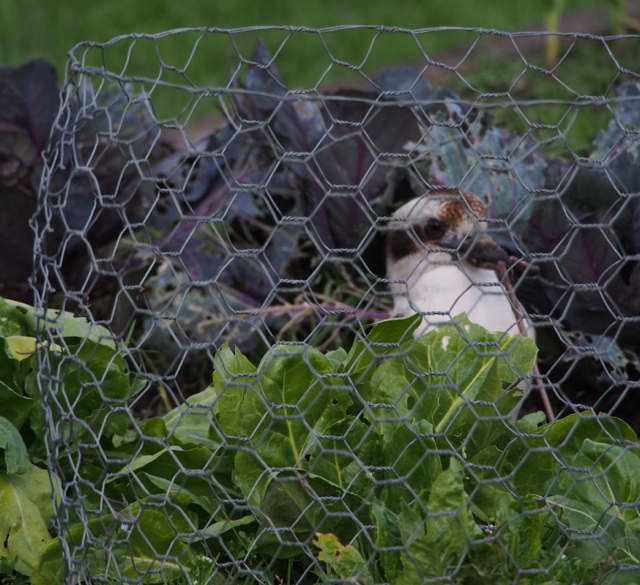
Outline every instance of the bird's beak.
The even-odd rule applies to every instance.
[[[498,270],[498,263],[502,261],[508,265],[510,264],[509,257],[505,250],[497,244],[495,240],[485,233],[477,229],[473,229],[463,240],[455,236],[438,242],[443,247],[455,250],[461,259],[476,267],[494,270]]]

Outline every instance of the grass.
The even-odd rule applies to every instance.
[[[219,0],[212,2],[197,0],[156,0],[152,3],[142,0],[112,0],[102,3],[79,0],[1,0],[0,5],[0,61],[13,66],[37,57],[47,57],[62,73],[68,51],[82,41],[106,42],[115,37],[133,33],[155,33],[183,27],[208,27],[231,28],[265,25],[301,26],[318,28],[350,24],[371,24],[415,29],[446,26],[479,27],[503,30],[514,30],[543,19],[552,2],[548,0],[532,2],[522,0],[506,3],[501,0],[485,0],[481,3],[471,3],[466,0],[439,2],[432,0],[397,0],[391,2],[358,3],[341,0],[326,0],[302,3],[297,0],[280,0],[273,2],[257,2],[253,0]],[[285,51],[278,64],[287,82],[293,87],[306,87],[316,84],[331,63],[328,52],[336,59],[367,68],[421,58],[422,52],[438,53],[473,37],[468,34],[447,32],[422,38],[418,42],[411,36],[380,38],[369,56],[367,51],[376,32],[359,30],[326,35],[323,40],[317,37],[304,46],[296,45]],[[229,38],[203,48],[204,55],[189,64],[189,76],[198,84],[215,84],[228,77],[231,62],[237,61],[237,50],[244,51],[253,45],[253,35],[239,35],[236,48]],[[164,58],[179,67],[188,61],[193,47],[192,39],[173,36],[158,42],[158,49]],[[159,68],[155,50],[135,47],[129,63],[132,71],[142,71],[151,76]],[[116,65],[125,60],[129,43],[123,42],[110,49],[109,57]],[[566,10],[595,4],[596,0],[567,0]],[[287,37],[287,33],[265,33],[270,46]],[[337,65],[328,77],[346,73],[344,69]]]
[[[606,43],[589,39],[580,39],[563,45],[560,61],[552,71],[548,71],[543,55],[529,56],[525,64],[521,59],[510,57],[495,59],[480,51],[475,56],[479,63],[492,63],[491,68],[477,67],[462,78],[452,75],[443,83],[470,100],[477,100],[478,106],[490,108],[494,123],[505,127],[519,134],[532,136],[543,145],[546,153],[569,158],[576,156],[589,156],[594,138],[598,131],[605,129],[611,119],[611,111],[607,106],[594,104],[594,99],[613,98],[617,96],[615,86],[629,79],[638,80],[637,54],[640,49],[640,39],[628,39]],[[627,74],[625,70],[636,73]]]
[[[160,118],[184,124],[217,110],[217,101],[193,96],[191,89],[225,87],[233,76],[244,76],[246,69],[242,62],[250,59],[258,37],[262,35],[288,88],[322,87],[331,82],[350,86],[360,77],[361,85],[382,66],[408,62],[421,63],[451,48],[478,40],[477,32],[444,30],[420,34],[382,32],[375,28],[344,29],[320,34],[271,29],[212,35],[194,31],[151,38],[113,38],[134,33],[154,34],[187,27],[216,27],[222,29],[271,25],[321,28],[353,24],[366,24],[415,29],[449,26],[478,27],[501,30],[526,29],[530,23],[543,21],[553,0],[504,2],[499,0],[436,2],[432,0],[401,0],[364,4],[339,0],[305,3],[294,0],[282,0],[267,3],[245,0],[206,2],[199,0],[156,0],[152,3],[141,0],[111,0],[106,3],[87,3],[82,0],[1,0],[0,5],[0,61],[14,66],[33,58],[44,57],[54,64],[64,79],[67,53],[81,41],[91,42],[74,50],[74,59],[84,65],[102,68],[119,75],[149,80],[132,88],[150,93]],[[443,82],[471,100],[486,91],[509,91],[513,99],[565,99],[572,94],[556,80],[530,70],[516,57],[499,60],[489,54],[479,60],[483,65],[461,79],[455,72]],[[567,113],[567,108],[542,106],[518,111],[513,108],[496,110],[496,120],[519,125],[521,133],[529,130],[532,121],[558,126],[572,149],[584,150],[598,128],[605,124],[609,113],[589,107],[589,115]],[[617,72],[602,46],[592,47],[588,51],[576,51],[559,70],[558,78],[578,87],[577,93],[593,95],[603,91]],[[596,4],[597,0],[567,0],[566,12]],[[474,54],[481,53],[485,38]]]

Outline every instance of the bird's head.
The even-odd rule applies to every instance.
[[[409,201],[397,210],[393,215],[394,220],[389,223],[386,245],[387,267],[416,254],[421,257],[433,253],[448,255],[449,261],[455,259],[479,268],[496,269],[500,261],[509,262],[509,256],[485,231],[486,207],[479,198],[471,194],[459,191],[444,190],[433,192]]]

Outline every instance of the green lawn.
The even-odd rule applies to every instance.
[[[245,0],[113,0],[88,4],[85,0],[0,0],[0,61],[14,66],[36,57],[45,57],[56,65],[63,80],[68,51],[85,40],[93,43],[73,50],[76,61],[128,78],[145,78],[148,82],[129,86],[133,92],[149,92],[160,119],[182,123],[197,121],[217,110],[218,100],[195,97],[188,89],[225,87],[234,75],[245,78],[242,60],[250,59],[258,37],[263,37],[288,88],[325,87],[332,82],[349,87],[356,84],[358,75],[371,76],[384,65],[410,62],[421,63],[455,46],[477,42],[480,36],[477,32],[458,30],[432,30],[420,33],[382,31],[378,28],[347,28],[350,24],[379,25],[416,30],[452,26],[506,30],[526,30],[529,25],[543,21],[554,0],[513,1],[495,0],[470,1],[398,0],[365,4],[340,0],[302,2],[298,0],[253,1]],[[486,48],[489,35],[484,35],[472,53],[480,65],[464,73],[464,79],[456,71],[438,79],[435,85],[445,84],[470,100],[485,92],[506,92],[514,99],[572,100],[578,95],[611,95],[614,83],[621,81],[620,72],[609,55],[610,48],[594,41],[580,41],[570,57],[559,66],[556,78],[532,68],[513,55],[501,59]],[[572,152],[586,152],[596,132],[607,124],[610,114],[603,108],[585,108],[578,117],[566,116],[567,106],[542,105],[523,108],[503,107],[495,111],[497,121],[525,134],[533,121],[561,127]],[[208,34],[196,31],[135,39],[128,36],[134,33],[153,34],[188,27],[243,29],[232,34]],[[618,62],[635,70],[636,43],[629,41],[615,44]],[[270,25],[338,29],[321,32],[293,32],[287,29],[246,30]],[[565,12],[597,4],[597,0],[565,0]],[[526,58],[544,67],[546,63],[543,50]],[[600,4],[612,4],[613,0],[600,0]]]
[[[81,41],[105,42],[117,36],[135,33],[155,33],[183,27],[206,27],[233,28],[260,25],[288,25],[318,28],[352,24],[371,24],[415,29],[446,26],[481,27],[502,30],[522,29],[534,21],[541,21],[553,0],[522,1],[484,0],[475,3],[468,0],[450,0],[446,2],[411,0],[366,3],[341,0],[310,1],[290,0],[109,0],[104,2],[81,0],[0,0],[0,62],[15,65],[36,57],[47,57],[62,73],[68,52]],[[424,35],[417,39],[409,35],[382,35],[367,54],[377,32],[360,30],[328,34],[321,38],[316,35],[302,36],[307,40],[288,43],[277,61],[287,83],[293,87],[309,87],[322,79],[343,77],[349,70],[333,63],[328,52],[336,59],[363,66],[366,70],[385,64],[422,58],[422,50],[432,55],[465,41],[471,41],[476,35],[448,32]],[[236,47],[228,36],[205,42],[188,67],[188,75],[197,85],[224,83],[238,60],[236,50],[248,57],[256,35],[246,34],[236,36]],[[197,35],[168,37],[157,45],[165,62],[182,68],[188,61]],[[157,48],[151,43],[137,43],[128,62],[127,72],[156,77],[158,68]],[[106,52],[107,66],[112,70],[122,68],[130,43],[120,43]],[[264,33],[268,46],[274,51],[288,34]],[[595,4],[596,0],[566,0],[567,10]]]

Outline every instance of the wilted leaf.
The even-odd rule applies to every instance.
[[[335,535],[329,533],[325,534],[317,533],[317,540],[313,541],[314,545],[321,549],[318,559],[328,564],[335,574],[342,578],[351,580],[356,578],[358,583],[362,583],[366,585],[371,585],[373,580],[366,566],[365,560],[357,550],[356,548],[351,545],[344,546]]]

